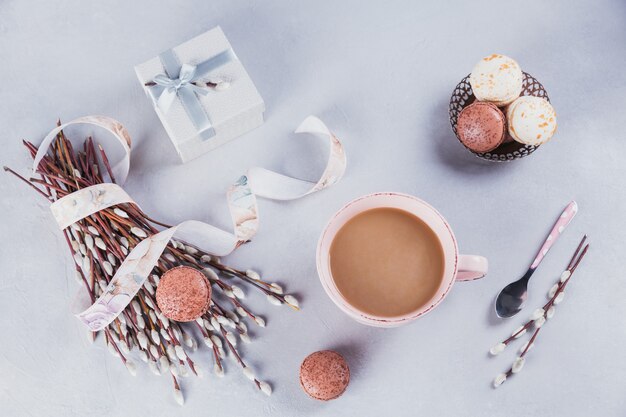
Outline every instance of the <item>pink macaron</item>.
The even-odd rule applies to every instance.
[[[181,322],[188,322],[196,319],[206,312],[209,306],[211,297],[211,288],[208,280],[203,273],[196,269],[185,266],[179,266],[166,271],[161,277],[156,290],[156,299],[158,307],[165,316],[170,319]]]
[[[470,150],[481,153],[492,151],[502,144],[505,139],[506,133],[506,120],[502,111],[492,103],[476,101],[462,110],[459,115],[456,128],[459,140]]]
[[[318,400],[327,401],[337,398],[345,391],[349,383],[350,377],[350,371],[348,365],[343,356],[334,351],[327,350],[312,353],[306,357],[302,363],[300,369],[300,384],[303,390],[311,397]]]

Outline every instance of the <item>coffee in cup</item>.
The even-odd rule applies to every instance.
[[[431,299],[442,284],[444,268],[444,255],[441,243],[434,231],[423,221],[409,212],[400,209],[383,207],[371,209],[358,214],[341,227],[333,239],[329,253],[331,273],[338,290],[348,303],[365,313],[380,317],[397,317],[417,310]]]
[[[387,192],[372,194],[355,199],[337,212],[329,222],[320,238],[317,249],[317,269],[324,289],[339,308],[361,323],[382,327],[393,327],[412,321],[432,310],[444,299],[455,281],[465,281],[480,278],[487,273],[487,261],[484,257],[459,254],[456,240],[450,226],[439,212],[419,198],[404,194]]]

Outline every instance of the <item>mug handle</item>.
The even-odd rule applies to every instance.
[[[485,257],[473,255],[459,255],[458,265],[458,269],[456,277],[456,281],[470,281],[484,277],[487,273],[488,269],[488,261]]]

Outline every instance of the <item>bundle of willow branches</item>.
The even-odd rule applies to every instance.
[[[249,344],[250,340],[245,320],[264,328],[265,320],[251,311],[244,303],[245,293],[239,284],[262,292],[273,305],[285,304],[298,311],[298,302],[293,296],[284,294],[279,284],[264,281],[254,270],[242,271],[222,264],[219,259],[204,252],[199,248],[182,241],[171,240],[143,287],[124,311],[102,331],[106,345],[112,354],[120,359],[132,375],[136,375],[136,365],[131,356],[137,357],[148,365],[150,370],[157,375],[170,374],[173,381],[175,400],[181,404],[185,401],[177,378],[194,374],[202,377],[201,367],[191,359],[188,352],[196,350],[198,345],[191,329],[196,326],[195,335],[201,335],[204,342],[212,352],[214,373],[218,376],[224,375],[224,359],[228,353],[258,389],[268,395],[272,394],[270,384],[256,378],[252,370],[246,365],[237,349],[238,340]],[[75,223],[62,231],[74,260],[77,280],[83,285],[92,303],[100,296],[114,275],[116,268],[142,239],[158,232],[156,226],[170,227],[150,218],[132,203],[125,203],[102,210]],[[26,183],[51,202],[63,197],[77,190],[104,182],[101,170],[106,169],[111,179],[115,181],[106,154],[101,146],[95,146],[91,137],[84,141],[82,149],[76,153],[69,140],[60,132],[32,177],[27,179],[8,167],[3,168]],[[159,310],[155,298],[155,290],[161,275],[171,268],[180,265],[192,267],[203,272],[212,285],[212,298],[208,311],[194,322],[184,324],[168,320]],[[37,147],[24,140],[25,146],[33,159],[37,152]],[[98,332],[89,334],[92,341],[97,337]]]

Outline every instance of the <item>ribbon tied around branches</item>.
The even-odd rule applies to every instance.
[[[228,232],[203,222],[189,220],[145,238],[132,249],[116,271],[102,295],[87,309],[76,316],[93,331],[101,330],[114,320],[128,305],[141,288],[166,248],[171,239],[176,238],[195,244],[207,252],[217,256],[225,256],[253,237],[258,229],[259,220],[256,196],[279,200],[290,200],[297,199],[324,189],[339,181],[345,172],[346,158],[342,144],[319,118],[308,116],[297,129],[295,133],[309,133],[329,143],[330,150],[326,167],[321,177],[315,182],[304,181],[261,168],[252,168],[228,189],[227,196],[228,205],[233,224],[234,232]],[[103,183],[81,189],[63,197],[51,204],[51,211],[60,229],[64,229],[81,220],[101,210],[120,204],[130,203],[137,204],[121,187],[129,171],[131,142],[129,134],[121,123],[107,116],[85,116],[56,127],[42,141],[34,160],[34,172],[58,134],[69,125],[86,124],[103,128],[113,135],[124,151],[122,158],[111,166],[112,173],[118,183]],[[192,68],[186,68],[177,80],[161,79],[167,88],[169,97],[184,91],[193,94],[190,82],[195,74]]]

